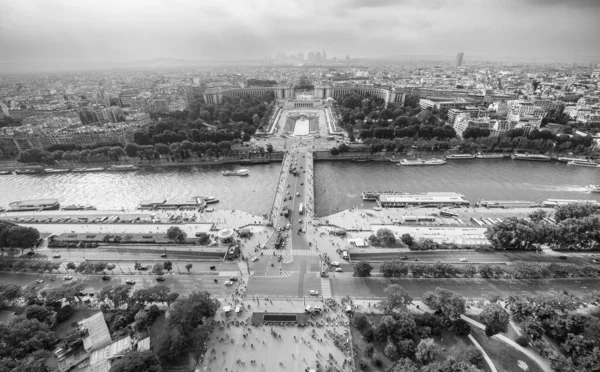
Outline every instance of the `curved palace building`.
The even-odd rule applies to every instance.
[[[331,97],[335,99],[348,93],[353,92],[362,96],[374,96],[379,97],[385,100],[386,104],[392,102],[399,102],[403,104],[406,94],[405,92],[392,89],[366,86],[322,85],[314,87],[314,97],[318,99],[325,99]],[[223,97],[230,97],[250,95],[254,95],[261,96],[267,93],[274,92],[276,99],[294,99],[294,85],[279,85],[272,87],[232,88],[218,88],[208,89],[204,94],[204,99],[206,103],[220,104]]]

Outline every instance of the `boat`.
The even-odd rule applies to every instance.
[[[0,175],[9,175],[13,173],[11,171],[3,170],[5,171],[0,171]]]
[[[446,163],[446,161],[442,159],[438,159],[434,158],[432,159],[426,159],[428,160],[420,159],[404,159],[398,163],[400,164],[398,165],[409,166],[432,165],[442,165]]]
[[[139,169],[140,168],[134,165],[115,165],[105,169],[108,171],[134,171]]]
[[[373,160],[370,158],[364,157],[362,158],[354,158],[349,161],[353,162],[369,162]]]
[[[551,161],[551,158],[548,156],[540,154],[514,154],[510,157],[514,160],[520,160],[539,161]]]
[[[563,162],[580,161],[587,161],[587,159],[578,157],[558,157],[557,160]]]
[[[600,193],[600,185],[589,185],[588,188],[589,192],[596,193]]]
[[[566,164],[571,165],[586,167],[599,168],[600,168],[600,164],[594,162],[589,160],[579,160],[575,161],[570,161]]]
[[[589,200],[569,199],[548,199],[542,202],[542,207],[555,207],[560,205],[571,204],[585,204],[595,206],[597,207],[600,206],[599,202],[595,200]]]
[[[249,170],[247,169],[238,169],[240,170],[232,171],[222,171],[223,176],[245,176],[249,175]]]
[[[449,160],[472,159],[476,158],[475,157],[475,155],[471,154],[449,154],[451,155],[446,155],[445,158]]]
[[[44,169],[44,172],[49,173],[65,173],[70,171],[70,169],[66,168],[48,168]]]
[[[378,198],[380,194],[377,192],[366,191],[361,193],[362,200],[369,201],[376,201]]]
[[[510,156],[509,154],[497,153],[489,153],[485,154],[481,153],[478,153],[475,157],[479,159],[492,159],[505,158]]]
[[[97,167],[95,168],[76,168],[71,171],[74,172],[96,172],[103,171],[106,169],[102,167]]]
[[[37,174],[41,172],[43,170],[39,169],[17,169],[16,171],[15,169],[15,174]]]
[[[96,210],[96,207],[91,206],[77,205],[68,205],[61,208],[63,210]]]
[[[10,203],[9,207],[11,211],[29,211],[52,210],[57,210],[60,208],[59,199],[37,199],[35,200],[30,200],[18,201]]]
[[[219,199],[213,196],[204,196],[203,199],[207,204],[218,203],[219,201]]]

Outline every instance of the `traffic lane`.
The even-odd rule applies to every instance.
[[[191,273],[210,272],[229,271],[239,271],[239,266],[235,263],[230,261],[210,262],[194,262],[187,261],[169,260],[173,265],[172,272],[188,273],[187,269],[185,267],[188,263],[193,265],[189,272]],[[115,273],[123,273],[128,274],[138,272],[135,268],[135,263],[138,263],[143,266],[148,268],[153,266],[157,263],[164,263],[167,259],[160,261],[147,261],[143,260],[135,261],[110,261],[108,262],[117,265],[113,271]],[[87,260],[87,262],[107,262],[104,260]],[[66,269],[66,260],[61,268]],[[214,266],[214,270],[210,268]],[[106,269],[105,272],[109,272]]]
[[[36,257],[45,257],[51,260],[56,260],[52,258],[55,255],[60,255],[60,259],[64,260],[67,259],[70,261],[79,262],[86,260],[100,260],[105,262],[123,260],[138,260],[142,259],[151,260],[164,260],[167,258],[171,260],[182,260],[205,261],[206,257],[196,254],[166,252],[158,251],[154,253],[144,252],[127,252],[95,250],[95,249],[80,250],[68,249],[70,250],[60,249],[52,250],[37,251]],[[163,254],[167,254],[166,258],[160,256]]]
[[[297,297],[310,296],[310,290],[320,291],[320,277],[315,273],[308,273],[302,276],[301,273],[293,272],[290,277],[270,276],[253,276],[249,278],[246,294],[248,296],[278,296]]]
[[[136,282],[132,286],[132,292],[137,289],[150,287],[155,285],[162,284],[171,288],[171,291],[184,295],[190,294],[195,290],[207,290],[212,294],[216,296],[222,296],[231,295],[240,284],[235,281],[233,286],[225,286],[224,283],[228,278],[214,276],[196,275],[164,275],[165,280],[161,282],[156,281],[156,275],[108,275],[111,280],[102,280],[102,276],[98,275],[74,275],[72,280],[64,280],[64,275],[42,275],[18,273],[4,273],[0,275],[0,282],[5,283],[13,283],[21,286],[25,286],[34,283],[39,290],[57,287],[69,282],[76,282],[85,284],[86,292],[91,292],[99,293],[105,286],[126,284],[126,280],[132,280]],[[40,284],[35,283],[38,278],[45,280]],[[213,279],[217,279],[216,284]]]
[[[481,297],[487,293],[493,293],[502,296],[506,296],[511,293],[534,293],[539,291],[556,290],[566,290],[576,295],[580,296],[600,286],[600,279],[559,279],[537,280],[510,280],[488,279],[436,279],[426,278],[414,279],[382,278],[367,278],[343,277],[330,278],[333,296],[340,296],[349,295],[354,298],[381,298],[385,296],[384,289],[391,284],[400,284],[413,298],[419,298],[427,291],[432,291],[440,287],[459,293],[468,298]]]

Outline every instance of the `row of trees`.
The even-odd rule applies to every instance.
[[[591,250],[598,249],[600,241],[600,214],[596,206],[587,204],[569,204],[557,207],[555,214],[556,224],[544,223],[545,211],[536,211],[530,215],[531,221],[517,218],[508,218],[497,224],[488,228],[485,234],[495,249],[520,250],[537,250],[542,244],[549,245],[552,249],[565,250]]]
[[[16,248],[21,249],[21,254],[26,249],[30,249],[36,246],[41,237],[38,230],[34,228],[20,226],[8,221],[0,220],[0,250],[4,250],[4,248]]]

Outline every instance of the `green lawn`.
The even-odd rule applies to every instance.
[[[501,341],[494,338],[487,337],[483,331],[472,327],[471,334],[486,352],[499,372],[515,372],[524,371],[518,366],[519,361],[525,362],[528,367],[527,372],[543,372],[539,366],[526,355]]]

